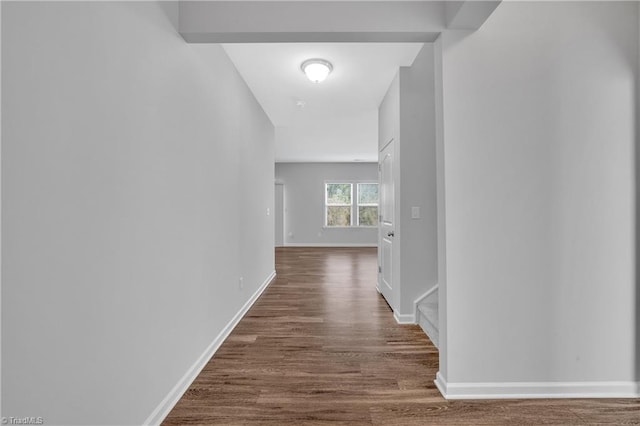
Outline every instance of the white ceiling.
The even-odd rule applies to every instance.
[[[411,66],[421,47],[422,43],[261,43],[257,44],[225,44],[223,47],[276,128],[276,162],[377,161],[377,109],[400,66]],[[330,61],[335,69],[323,83],[315,84],[309,81],[300,69],[301,62],[311,58],[322,58]],[[304,101],[304,107],[296,106],[297,101]]]

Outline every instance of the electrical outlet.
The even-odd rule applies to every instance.
[[[243,277],[240,277],[239,280],[239,289],[243,289]]]
[[[266,211],[266,215],[269,216],[270,214],[270,208],[267,208]]]

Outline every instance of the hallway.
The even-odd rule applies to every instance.
[[[432,381],[438,366],[437,351],[418,327],[397,325],[389,308],[375,289],[377,261],[376,248],[278,248],[276,252],[277,277],[225,342],[166,420],[165,425],[198,423],[225,424],[254,422],[279,424],[321,420],[342,421],[352,424],[371,424],[372,408],[376,418],[384,419],[386,408],[379,404],[399,408],[441,399]]]
[[[432,383],[439,365],[437,351],[418,326],[397,325],[387,305],[375,289],[377,258],[375,248],[278,248],[276,252],[277,277],[206,366],[166,419],[163,425],[206,424],[347,424],[352,425],[499,424],[636,424],[640,422],[640,400],[562,400],[445,401]]]

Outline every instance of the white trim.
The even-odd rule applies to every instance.
[[[447,383],[439,371],[434,382],[441,393],[446,399],[521,399],[544,398],[640,398],[640,382],[626,381],[578,382],[523,382]]]
[[[418,305],[425,299],[432,294],[438,290],[440,284],[436,284],[414,301],[414,314],[417,319],[417,313]]]
[[[398,314],[398,313],[394,311],[394,317],[398,324],[416,324],[416,318],[414,314]]]
[[[377,247],[377,243],[285,243],[283,247]]]
[[[439,286],[437,283],[422,295],[415,300],[414,305],[414,314],[417,322],[425,333],[429,338],[435,347],[439,349],[439,331],[435,323],[430,320],[424,313],[425,312],[419,310],[420,303],[428,297],[438,291]]]
[[[447,395],[448,395],[447,390],[447,385],[446,381],[441,374],[439,370],[436,374],[436,378],[434,382],[437,388],[441,394],[445,399],[449,399]]]
[[[436,284],[435,285],[422,295],[416,299],[414,303],[417,305],[421,302],[427,297],[433,293],[438,290],[439,286],[440,285]]]
[[[385,143],[383,147],[379,149],[379,152],[382,152],[390,143],[394,141],[394,140],[393,136],[390,140]],[[378,162],[379,164],[379,161]]]
[[[240,321],[259,297],[274,279],[277,273],[274,270],[265,281],[260,286],[247,302],[243,306],[194,363],[153,411],[143,423],[145,425],[159,425],[171,411],[201,371]]]
[[[418,324],[428,337],[436,348],[439,349],[439,331],[431,321],[420,310],[420,315],[417,319]]]

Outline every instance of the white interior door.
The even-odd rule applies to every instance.
[[[379,254],[380,269],[379,278],[379,290],[392,308],[394,307],[392,274],[393,270],[393,263],[394,217],[394,183],[393,170],[394,142],[393,138],[382,150],[379,157],[380,185]]]

